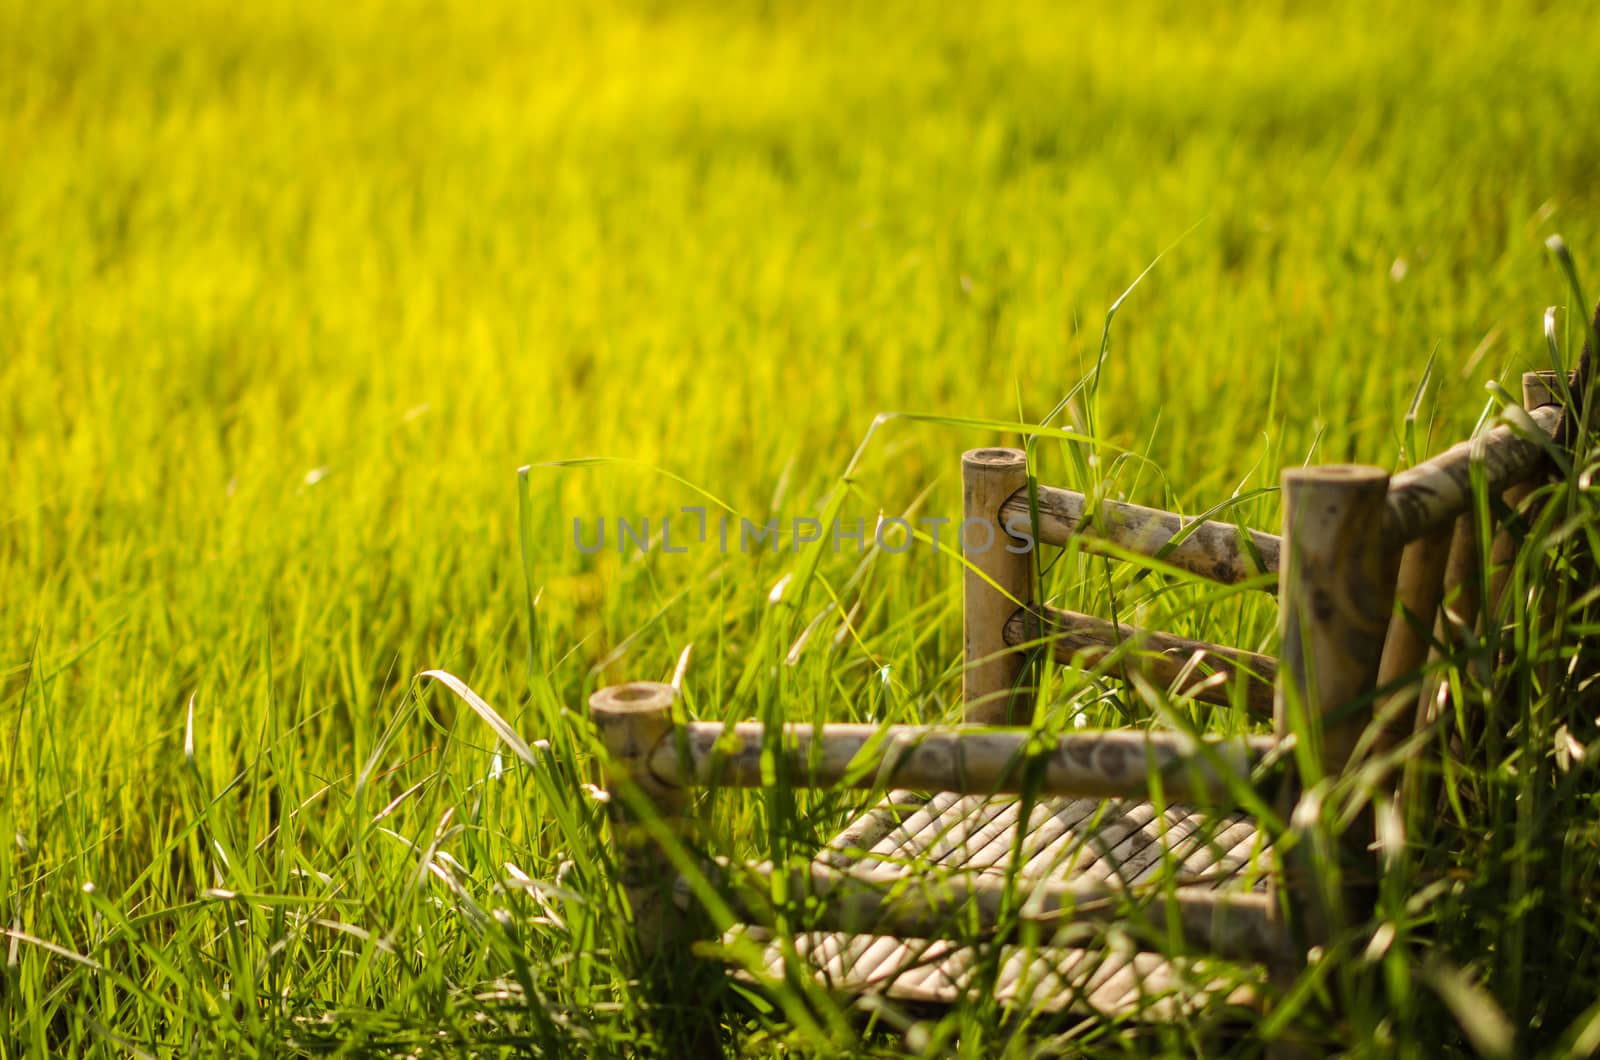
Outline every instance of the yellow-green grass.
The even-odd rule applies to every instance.
[[[1590,41],[1600,12],[1576,6],[1115,5],[460,4],[0,3],[0,699],[7,960],[0,984],[0,1055],[331,1047],[683,1051],[688,1031],[632,986],[611,951],[625,933],[605,869],[579,706],[597,684],[669,677],[691,644],[683,687],[702,717],[949,718],[959,683],[958,560],[922,546],[900,554],[580,554],[571,521],[658,518],[711,497],[745,517],[955,515],[959,451],[1018,435],[942,422],[885,421],[850,461],[880,412],[1035,423],[1080,380],[1092,380],[1059,419],[1098,443],[1038,445],[1045,480],[1195,512],[1241,494],[1240,519],[1275,527],[1278,469],[1307,460],[1403,464],[1473,429],[1495,381],[1550,363],[1540,318],[1550,303],[1569,358],[1583,322],[1542,241],[1559,229],[1582,261],[1600,261],[1600,69]],[[1499,1010],[1527,1049],[1561,1041],[1597,981],[1592,912],[1574,906],[1575,987],[1534,988],[1519,954],[1464,927],[1405,958],[1355,1022],[1317,1031],[1427,1056],[1441,1042],[1485,1043],[1470,1013]],[[714,1037],[729,1049],[1030,1049],[1037,1031],[978,1004],[903,1038],[794,987],[777,1003],[730,997]],[[716,801],[721,841],[754,856],[800,851],[850,806],[779,793]],[[1117,594],[1180,630],[1262,651],[1274,647],[1271,600],[1245,597],[1185,610],[1189,587],[1153,598],[1123,578]],[[459,701],[413,680],[432,666],[459,675],[548,753],[541,768],[521,767]],[[1057,599],[1103,610],[1112,584],[1098,561],[1054,566]],[[1063,689],[1093,722],[1118,720],[1128,705],[1070,679]],[[1167,1040],[1104,1031],[1079,1043],[1109,1050],[1192,1044],[1181,1027]],[[1580,839],[1555,895],[1596,876],[1592,823]],[[567,897],[495,891],[510,862]],[[1107,308],[1162,254],[1117,313],[1098,373]],[[1409,453],[1406,415],[1432,363]]]

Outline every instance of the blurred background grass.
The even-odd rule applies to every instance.
[[[1168,252],[1121,311],[1092,413],[1103,440],[1150,454],[1167,476],[1118,464],[1111,491],[1197,511],[1305,459],[1397,462],[1401,419],[1432,355],[1434,441],[1471,428],[1487,382],[1545,364],[1539,315],[1564,289],[1542,258],[1541,239],[1557,227],[1589,261],[1599,241],[1600,70],[1588,48],[1598,12],[1580,5],[996,5],[353,3],[0,3],[0,680],[9,847],[0,863],[13,926],[85,950],[98,929],[76,894],[85,879],[144,913],[189,903],[217,869],[193,841],[196,813],[248,846],[319,786],[349,797],[363,768],[397,771],[379,807],[422,775],[442,784],[488,760],[433,762],[457,709],[441,702],[379,744],[422,668],[457,672],[534,739],[565,723],[531,694],[514,472],[522,464],[601,454],[665,467],[752,516],[813,513],[879,411],[1036,419],[1094,365],[1106,308],[1159,253]],[[793,556],[582,556],[570,544],[573,517],[659,517],[701,499],[674,480],[635,467],[531,471],[531,567],[553,699],[571,708],[598,682],[666,678],[684,645],[696,644],[688,679],[707,713],[749,711],[722,701],[740,674],[776,663],[792,642],[763,639],[770,590]],[[919,549],[879,564],[859,645],[845,645],[844,689],[889,666],[902,716],[939,713],[957,681],[956,561]],[[957,454],[995,434],[899,424],[879,432],[857,476],[849,513],[955,512]],[[508,839],[535,876],[562,859],[532,795]],[[339,865],[361,841],[338,832],[294,853],[309,865]],[[13,957],[42,992],[63,973],[36,947]],[[194,769],[181,768],[189,697],[197,736]],[[376,1003],[372,985],[347,987],[342,1004]],[[279,835],[261,865],[308,840]],[[1249,513],[1275,526],[1272,500]]]

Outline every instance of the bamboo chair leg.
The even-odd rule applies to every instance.
[[[672,704],[676,693],[670,685],[640,682],[603,688],[589,698],[590,713],[607,750],[606,784],[609,794],[607,808],[625,898],[632,914],[634,941],[640,958],[647,963],[657,960],[672,944],[683,919],[671,902],[671,884],[676,875],[670,860],[650,832],[646,819],[650,814],[670,830],[679,832],[686,802],[685,789],[662,784],[649,769],[650,754],[673,734]]]
[[[1389,477],[1382,469],[1362,466],[1327,466],[1287,470],[1284,476],[1286,546],[1280,580],[1281,660],[1274,721],[1280,738],[1292,735],[1311,751],[1301,759],[1324,776],[1341,773],[1372,716],[1372,707],[1354,705],[1374,689],[1389,623],[1399,556],[1384,543],[1382,528]],[[1294,915],[1297,933],[1308,946],[1326,941],[1354,913],[1364,913],[1375,873],[1368,848],[1370,823],[1343,838],[1343,850],[1310,850],[1315,832],[1304,832],[1286,857],[1282,898]],[[1346,864],[1363,886],[1353,889],[1330,871],[1336,862]],[[1303,808],[1285,805],[1286,816],[1292,823]],[[1352,890],[1363,897],[1351,903]]]
[[[1399,558],[1383,543],[1382,519],[1389,475],[1377,467],[1325,466],[1290,470],[1284,473],[1285,520],[1293,539],[1280,585],[1280,619],[1283,645],[1275,719],[1280,736],[1295,731],[1295,710],[1305,711],[1306,738],[1316,742],[1325,773],[1341,771],[1371,716],[1371,708],[1353,709],[1348,705],[1374,689],[1390,619]]]
[[[1507,615],[1507,595],[1514,587],[1514,565],[1521,546],[1514,524],[1526,524],[1527,513],[1523,511],[1541,481],[1541,476],[1534,475],[1504,490],[1499,497],[1511,516],[1495,531],[1491,544],[1487,599],[1481,600],[1476,616],[1476,632],[1481,641],[1499,645],[1491,663],[1479,662],[1473,669],[1480,683],[1487,686],[1513,652],[1509,639],[1515,632],[1505,626]],[[1529,372],[1523,376],[1523,406],[1530,410],[1558,403],[1553,372]],[[1503,730],[1504,719],[1480,715],[1480,711],[1469,705],[1464,717],[1463,752],[1468,754],[1488,730]],[[1492,701],[1487,708],[1491,716],[1495,708]]]
[[[963,704],[965,722],[995,725],[1029,723],[1033,708],[1033,689],[1027,686],[1027,654],[1009,647],[1004,632],[1009,617],[1032,600],[1035,541],[1019,539],[1015,531],[1030,534],[1025,525],[1002,526],[1002,507],[1027,481],[1025,454],[1018,449],[988,448],[969,451],[963,455],[963,521],[959,532],[965,558],[963,612],[964,636]]]
[[[1442,609],[1435,623],[1435,640],[1446,647],[1459,645],[1467,632],[1474,629],[1479,612],[1477,532],[1475,518],[1470,512],[1457,518],[1452,530],[1441,601]],[[1419,702],[1417,724],[1419,728],[1436,720],[1441,706],[1439,699],[1442,676],[1435,674],[1425,682],[1423,695]],[[1430,650],[1429,663],[1438,661],[1439,652]]]
[[[661,781],[649,766],[651,754],[674,737],[673,687],[660,683],[636,683],[605,688],[590,696],[590,713],[606,748],[607,809],[623,892],[631,914],[632,939],[624,956],[639,984],[650,1017],[665,1039],[683,1043],[684,1055],[709,1056],[722,1052],[721,1009],[727,978],[718,962],[694,957],[690,946],[713,933],[698,902],[677,905],[673,897],[680,878],[661,840],[686,835],[688,797],[684,788]]]
[[[1434,642],[1450,650],[1463,646],[1475,625],[1479,611],[1478,567],[1479,553],[1475,517],[1469,512],[1457,518],[1452,528],[1444,575],[1440,609],[1434,624]],[[1436,646],[1428,652],[1428,673],[1423,680],[1416,707],[1414,730],[1420,732],[1435,723],[1446,708],[1449,688],[1440,666],[1443,656]],[[1404,786],[1415,810],[1432,804],[1439,793],[1439,778],[1420,771],[1420,763],[1414,763]],[[1455,744],[1462,734],[1458,731],[1450,735],[1450,743]]]
[[[1555,371],[1526,371],[1522,377],[1522,407],[1531,410],[1549,405],[1561,405],[1562,399]],[[1545,637],[1555,628],[1555,621],[1560,605],[1554,592],[1540,592],[1539,597],[1539,620],[1527,634]],[[1522,505],[1525,525],[1533,525],[1546,501],[1534,495],[1534,500],[1526,500],[1526,495],[1532,495],[1551,479],[1547,472],[1528,479]],[[1516,648],[1502,628],[1500,665],[1507,665]],[[1544,668],[1541,679],[1546,685],[1555,684],[1554,663]],[[1496,597],[1496,616],[1501,615],[1501,597]],[[1569,432],[1563,431],[1558,442],[1565,445]],[[1538,580],[1538,572],[1527,572],[1531,579]]]
[[[1480,633],[1488,634],[1490,623],[1501,623],[1505,596],[1512,583],[1513,565],[1521,543],[1509,524],[1519,519],[1519,512],[1528,496],[1534,491],[1535,483],[1523,481],[1502,492],[1501,500],[1510,514],[1509,519],[1497,528],[1491,545],[1488,606],[1480,614]]]
[[[1452,531],[1448,528],[1412,542],[1403,551],[1396,588],[1396,611],[1391,618],[1382,653],[1377,679],[1379,688],[1401,681],[1407,682],[1385,697],[1377,711],[1383,730],[1379,738],[1379,749],[1390,749],[1404,740],[1414,730],[1414,717],[1425,680],[1422,671],[1429,655],[1429,639],[1442,597]]]
[[[1561,405],[1561,400],[1556,371],[1547,370],[1525,373],[1522,380],[1524,407],[1531,410],[1545,405]],[[1556,594],[1547,591],[1540,594],[1540,601],[1538,631],[1541,636],[1547,636],[1554,630],[1560,605]],[[1557,664],[1553,662],[1544,668],[1542,679],[1547,688],[1554,683]],[[1534,488],[1544,484],[1550,476],[1544,475],[1533,481]],[[1564,430],[1561,435],[1561,444],[1567,444],[1568,432]],[[1537,508],[1530,515],[1536,514]]]
[[[1501,527],[1492,542],[1489,605],[1481,617],[1485,631],[1491,621],[1500,622],[1505,594],[1512,581],[1512,567],[1519,548],[1519,541],[1509,527]],[[1553,372],[1530,372],[1524,374],[1522,382],[1523,406],[1528,410],[1558,403],[1553,390]],[[1502,501],[1515,518],[1527,497],[1535,491],[1539,478],[1533,477],[1510,487],[1501,494]]]

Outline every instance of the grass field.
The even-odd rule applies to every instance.
[[[956,514],[960,450],[1018,436],[947,421],[1037,422],[1079,380],[1092,380],[1062,419],[1098,442],[1040,444],[1046,480],[1193,512],[1240,493],[1242,520],[1276,528],[1278,470],[1308,460],[1404,465],[1471,431],[1491,399],[1484,386],[1548,364],[1543,312],[1570,361],[1585,320],[1543,240],[1560,231],[1600,291],[1600,71],[1591,42],[1600,10],[1570,5],[1059,5],[597,4],[36,3],[0,0],[0,830],[6,960],[0,976],[0,1056],[596,1053],[928,1053],[1254,1051],[1280,1024],[1220,1045],[1193,1028],[1042,1027],[978,1002],[910,1027],[900,1013],[867,1019],[800,985],[721,995],[709,1040],[684,1012],[654,1007],[628,976],[579,705],[600,684],[674,674],[698,716],[913,720],[954,717],[959,689],[959,560],[925,547],[878,552],[582,553],[571,521],[652,518],[708,502],[750,518]],[[1479,814],[1462,834],[1411,821],[1411,854],[1384,887],[1390,949],[1352,940],[1283,1016],[1327,1046],[1367,1054],[1591,1055],[1600,1044],[1600,863],[1593,698],[1538,676],[1588,642],[1581,584],[1553,646],[1521,641],[1511,683],[1467,691],[1521,720],[1452,782]],[[743,855],[784,859],[839,823],[853,803],[781,792],[715,799],[717,833]],[[1275,647],[1270,597],[1211,603],[1185,585],[1139,603],[1168,626],[1259,651]],[[452,672],[547,750],[525,767],[458,700],[417,674]],[[1125,588],[1083,557],[1052,569],[1057,599],[1090,610]],[[1524,552],[1558,554],[1594,531],[1576,486],[1561,495],[1573,520]],[[1120,701],[1063,677],[1062,701],[1093,723],[1118,721]],[[1355,1002],[1328,1018],[1320,989],[1341,976]],[[1410,452],[1405,416],[1433,359]],[[1107,309],[1160,256],[1109,325]],[[1563,732],[1588,758],[1550,751]]]

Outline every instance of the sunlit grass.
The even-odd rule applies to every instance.
[[[1230,519],[1275,528],[1278,470],[1311,459],[1395,464],[1466,434],[1486,407],[1485,383],[1549,364],[1540,318],[1553,302],[1564,357],[1579,345],[1582,319],[1542,240],[1559,229],[1582,261],[1600,261],[1596,131],[1595,11],[1522,9],[1235,11],[1138,4],[1065,13],[1044,5],[771,9],[756,4],[466,5],[0,4],[0,696],[5,967],[0,983],[0,1054],[211,1052],[484,1048],[681,1053],[688,1034],[629,984],[580,704],[598,684],[681,675],[687,709],[705,718],[921,721],[954,717],[959,685],[958,560],[920,545],[905,552],[581,554],[572,519],[660,518],[713,497],[749,519],[955,515],[961,450],[1017,436],[948,421],[1039,422],[1081,380],[1093,380],[1051,422],[1095,439],[1036,443],[1046,481],[1191,512],[1244,496]],[[1460,1021],[1481,988],[1527,1050],[1560,1043],[1582,1056],[1598,1033],[1573,1023],[1596,990],[1595,868],[1591,773],[1550,771],[1597,736],[1556,672],[1591,633],[1587,584],[1573,575],[1549,639],[1523,631],[1504,681],[1471,695],[1525,714],[1451,780],[1468,835],[1422,831],[1383,908],[1427,927],[1403,930],[1337,1040],[1420,1055],[1473,1039]],[[977,1005],[909,1036],[799,988],[774,1000],[730,993],[717,1036],[729,1049],[1029,1049],[1042,1032]],[[1168,589],[1083,554],[1050,568],[1053,599],[1256,650],[1275,646],[1271,598]],[[801,857],[858,803],[779,790],[710,800],[711,831],[741,856]],[[535,747],[525,765],[463,704],[414,676],[433,667],[458,675]],[[1587,496],[1569,484],[1527,556],[1578,546],[1594,533]],[[1097,686],[1066,686],[1097,725],[1133,709]],[[1152,1043],[1101,1028],[1061,1045],[1138,1050]],[[1106,309],[1165,251],[1119,311],[1099,370]],[[1552,936],[1568,983],[1533,971]]]

